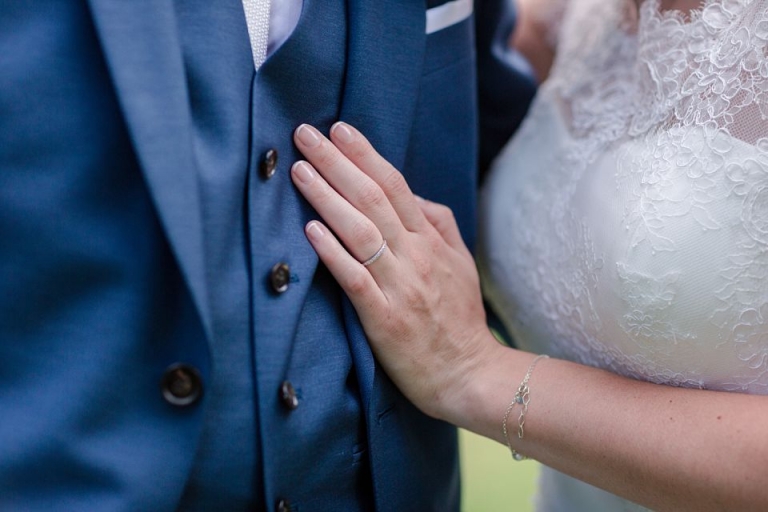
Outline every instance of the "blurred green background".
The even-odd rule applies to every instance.
[[[462,512],[533,512],[532,502],[540,465],[533,460],[517,462],[513,460],[508,449],[503,445],[461,429],[460,434],[460,452],[462,468]]]

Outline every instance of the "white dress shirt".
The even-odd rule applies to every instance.
[[[270,55],[286,41],[297,25],[303,4],[303,0],[242,0],[252,50],[254,65],[257,71],[266,58]]]
[[[303,0],[271,0],[270,21],[268,39],[267,56],[269,56],[287,40],[297,25],[303,5]]]

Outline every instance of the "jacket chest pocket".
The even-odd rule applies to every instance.
[[[473,5],[472,0],[453,0],[449,1],[429,0],[425,25],[427,36],[424,69],[424,75],[428,75],[463,61],[472,61],[474,52],[474,30]]]

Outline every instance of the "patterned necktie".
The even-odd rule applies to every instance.
[[[267,55],[267,50],[270,21],[270,0],[242,0],[248,29],[255,69],[258,70],[265,60]]]

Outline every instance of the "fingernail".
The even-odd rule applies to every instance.
[[[316,173],[308,163],[304,161],[298,161],[292,166],[292,171],[299,181],[305,184],[310,184],[316,177]]]
[[[346,123],[338,122],[333,125],[331,129],[331,133],[341,142],[347,144],[353,142],[355,138],[355,134],[351,128]]]
[[[324,235],[324,233],[318,222],[312,220],[306,227],[306,232],[309,237],[313,240],[320,240]]]
[[[314,128],[306,124],[302,124],[297,128],[296,133],[297,137],[301,143],[308,147],[315,147],[319,145],[321,141],[320,133]]]
[[[418,202],[423,203],[427,201],[419,195],[414,195],[415,198]]]

